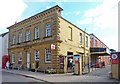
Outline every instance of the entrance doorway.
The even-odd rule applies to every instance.
[[[67,71],[68,73],[72,73],[73,71],[73,52],[67,52]]]
[[[27,68],[29,71],[30,67],[30,54],[31,53],[27,52]]]

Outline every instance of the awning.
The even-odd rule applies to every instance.
[[[90,51],[91,55],[100,56],[110,55],[110,52],[108,48],[90,48]]]

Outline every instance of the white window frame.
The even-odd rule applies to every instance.
[[[41,38],[40,37],[40,31],[39,27],[36,27],[35,30],[35,39]]]
[[[16,36],[14,35],[12,35],[12,44],[15,44],[16,38]]]
[[[80,33],[80,44],[82,44],[82,33]]]
[[[12,56],[12,63],[15,63],[15,54],[13,52],[11,56]]]
[[[50,24],[46,24],[46,37],[51,36],[51,25]]]
[[[51,61],[51,49],[50,48],[46,48],[45,51],[45,61],[46,63],[50,63]]]
[[[88,45],[88,36],[86,36],[86,48]]]
[[[23,34],[24,33],[20,32],[18,37],[18,41],[20,44],[23,40]]]
[[[30,41],[30,30],[27,30],[26,33],[26,41]]]
[[[19,52],[18,55],[18,61],[22,61],[22,52]]]
[[[39,61],[40,57],[40,51],[36,50],[35,51],[35,61]]]

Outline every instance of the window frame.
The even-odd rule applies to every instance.
[[[45,28],[46,26],[46,37],[52,36],[51,35],[51,24],[49,23],[47,24],[46,24]]]
[[[12,53],[11,57],[12,55],[12,63],[15,63],[15,53]],[[14,60],[13,61],[13,59],[14,59]]]
[[[16,37],[13,33],[12,38],[12,44],[15,44],[16,42]]]
[[[45,51],[45,63],[50,63],[51,61],[51,49],[50,48],[46,48]]]
[[[80,34],[80,44],[82,44],[82,37],[83,39],[82,35],[83,36],[81,32]]]
[[[35,27],[35,37],[33,38],[37,39],[40,38],[40,31],[39,27]]]
[[[88,47],[88,36],[86,36],[86,47]]]
[[[35,50],[35,61],[39,61],[40,59],[40,51],[39,50]],[[37,53],[36,54],[36,52],[37,52]],[[37,56],[38,56],[38,57],[37,58]]]
[[[21,32],[19,32],[18,37],[18,43],[24,42],[23,41],[23,33]]]
[[[18,55],[18,61],[22,61],[22,52],[19,52]]]
[[[30,41],[31,35],[30,37],[31,33],[30,30],[27,30],[26,33],[26,41]]]

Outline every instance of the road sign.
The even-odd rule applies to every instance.
[[[111,56],[112,64],[118,64],[118,54],[112,54]]]

